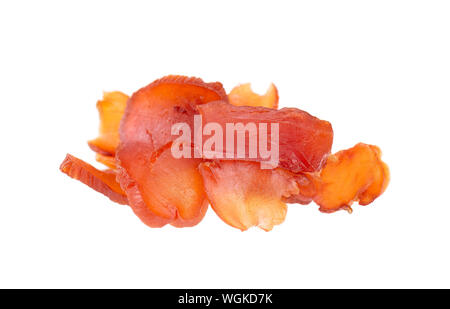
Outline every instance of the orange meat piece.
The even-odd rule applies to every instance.
[[[279,124],[279,166],[294,172],[312,172],[320,170],[330,152],[333,139],[333,131],[330,123],[319,119],[305,112],[295,108],[285,108],[278,110],[262,107],[234,106],[225,102],[211,102],[197,107],[202,116],[204,124],[212,122],[218,123],[222,128],[224,134],[222,159],[226,159],[227,153],[232,154],[233,159],[238,158],[237,154],[239,149],[236,137],[235,136],[234,153],[226,149],[226,123],[234,124],[241,123],[245,126],[250,123],[254,123],[257,126],[262,123],[267,124],[267,141],[269,146],[272,138],[272,133],[270,129],[272,123]],[[268,160],[262,158],[259,150],[256,157],[252,158],[248,155],[248,148],[241,151],[247,155],[240,160],[264,162]],[[247,134],[244,129],[237,129],[235,135],[236,136],[240,133]],[[245,145],[247,148],[249,143],[247,138]]]
[[[97,161],[112,169],[116,169],[115,157],[113,156],[108,155],[104,155],[100,153],[97,153],[96,156],[96,161]]]
[[[287,210],[286,204],[283,202],[283,198],[299,193],[299,188],[295,176],[287,171],[281,169],[265,170],[261,170],[259,164],[252,162],[234,161],[215,161],[200,164],[199,169],[203,177],[205,189],[212,207],[216,213],[223,221],[232,226],[244,231],[251,227],[256,226],[267,231],[271,230],[274,226],[280,224],[284,221]]]
[[[85,184],[98,192],[99,192],[110,198],[111,200],[120,204],[127,204],[128,202],[127,197],[116,180],[116,173],[112,170],[108,170],[102,171],[97,169],[91,165],[69,154],[68,153],[65,159],[60,166],[60,170],[69,176]]]
[[[327,162],[320,174],[320,182],[317,194],[313,200],[320,206],[320,210],[324,212],[333,212],[340,209],[346,209],[351,211],[350,205],[354,202],[359,202],[360,205],[366,205],[370,203],[384,192],[389,182],[389,170],[387,166],[381,159],[381,150],[376,146],[360,143],[352,148],[338,152],[328,158]]]
[[[268,89],[264,95],[260,95],[253,92],[252,88],[250,83],[245,83],[237,86],[232,89],[228,95],[229,101],[232,105],[239,106],[258,106],[270,108],[277,109],[279,100],[278,91],[275,85],[271,84]]]
[[[133,175],[138,182],[129,186],[129,175],[119,174],[119,181],[126,186],[132,208],[135,210],[138,204],[138,215],[144,223],[153,226],[152,222],[147,220],[147,214],[150,213],[152,218],[155,216],[175,226],[193,226],[200,222],[206,212],[208,204],[203,188],[203,181],[197,169],[201,159],[177,159],[173,158],[169,147],[165,147],[154,156],[148,158],[142,157],[140,163],[146,167],[136,165],[131,165],[127,172]],[[123,157],[129,155],[122,152]]]
[[[172,155],[170,149],[171,143],[176,137],[171,134],[171,128],[173,124],[182,122],[191,124],[196,110],[196,105],[219,100],[227,100],[225,92],[220,83],[204,83],[201,79],[176,76],[168,76],[156,81],[134,93],[128,102],[120,129],[120,137],[121,143],[116,154],[116,158],[119,164],[119,182],[126,192],[131,206],[137,215],[143,222],[152,227],[159,226],[169,223],[179,227],[195,225],[202,219],[207,207],[207,202],[202,180],[197,168],[200,161],[193,159],[175,159]]]
[[[103,95],[103,99],[97,102],[97,107],[99,114],[100,122],[99,137],[88,142],[88,144],[92,150],[98,153],[109,156],[114,156],[116,149],[119,144],[119,125],[125,109],[127,101],[130,98],[125,94],[118,91],[106,92]]]

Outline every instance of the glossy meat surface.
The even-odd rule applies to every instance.
[[[282,198],[299,193],[298,187],[294,177],[288,172],[281,169],[269,170],[261,170],[258,164],[253,162],[231,161],[220,161],[222,162],[202,163],[199,168],[204,180],[205,189],[212,207],[216,213],[223,221],[232,226],[242,230],[246,230],[251,227],[257,226],[267,231],[271,230],[274,226],[280,224],[284,221],[287,211],[287,207]]]
[[[313,172],[319,170],[325,162],[330,152],[333,139],[333,131],[330,123],[319,119],[303,111],[293,108],[285,108],[278,110],[263,107],[235,106],[222,102],[215,102],[198,106],[198,109],[203,119],[204,124],[213,122],[219,124],[225,133],[227,123],[236,124],[241,122],[244,126],[252,122],[259,127],[259,124],[267,124],[267,144],[272,140],[271,124],[279,124],[279,166],[293,172]],[[262,162],[267,161],[261,156],[259,152],[257,158],[251,158],[248,156],[243,160]],[[239,150],[237,143],[237,138],[235,138],[235,143],[233,157],[238,158],[237,153]],[[225,140],[226,134],[224,134],[224,149],[222,157],[226,159],[226,153],[231,151],[225,148],[226,143]],[[270,150],[270,145],[265,145]],[[244,153],[248,154],[247,149]],[[248,142],[245,145],[247,148]]]

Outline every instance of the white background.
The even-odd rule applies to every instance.
[[[185,2],[151,1],[2,1],[0,5],[0,82],[1,118],[0,287],[83,288],[369,288],[449,287],[450,229],[449,175],[450,33],[450,6],[448,1],[391,1],[225,1]],[[252,82],[256,91],[263,92],[272,80],[279,88],[281,106],[298,107],[332,123],[335,134],[334,151],[352,146],[359,141],[379,145],[391,169],[392,179],[386,193],[368,207],[354,206],[354,213],[322,214],[313,206],[290,205],[285,223],[268,233],[257,229],[241,232],[226,225],[210,209],[203,221],[194,228],[177,229],[170,226],[159,229],[149,229],[125,206],[118,205],[60,172],[59,165],[67,152],[91,162],[95,160],[85,141],[97,135],[98,121],[95,104],[104,91],[119,90],[130,93],[166,74],[181,74],[201,77],[207,81],[221,81],[228,91],[237,83]]]

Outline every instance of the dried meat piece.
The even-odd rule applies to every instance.
[[[110,156],[114,156],[116,149],[119,144],[119,125],[125,109],[126,103],[129,98],[126,94],[118,91],[106,92],[103,95],[103,99],[97,102],[97,108],[99,113],[100,121],[99,137],[88,142],[89,147],[94,151],[100,154]]]
[[[206,196],[204,192],[202,180],[197,168],[200,161],[192,159],[175,159],[170,152],[171,143],[176,137],[171,134],[171,128],[173,124],[181,122],[191,124],[196,110],[196,105],[219,100],[226,100],[226,93],[220,83],[204,83],[201,79],[178,76],[168,76],[156,81],[133,94],[127,105],[120,129],[120,137],[121,143],[116,154],[116,158],[119,165],[119,182],[127,193],[130,205],[141,220],[149,226],[159,226],[170,223],[177,227],[190,226],[197,224],[203,217],[207,207]],[[154,221],[154,216],[164,221]]]
[[[278,124],[279,128],[279,166],[296,173],[301,172],[312,172],[320,170],[330,152],[333,139],[333,131],[330,123],[319,119],[305,112],[295,108],[284,108],[280,110],[276,110],[262,107],[234,106],[225,102],[212,102],[197,107],[202,117],[203,123],[218,123],[224,132],[223,145],[223,150],[221,154],[222,159],[227,159],[227,154],[233,159],[237,159],[249,161],[266,162],[267,160],[261,156],[261,152],[257,151],[257,156],[253,158],[249,157],[249,149],[242,149],[238,143],[238,138],[234,139],[233,154],[226,146],[226,124],[234,124],[235,134],[237,137],[239,132],[245,136],[247,134],[245,126],[252,123],[259,127],[260,124],[267,124],[267,141],[268,145],[263,145],[268,149],[272,147],[270,145],[273,137],[270,129],[272,124]],[[239,150],[246,154],[246,158],[238,157]],[[240,129],[235,125],[239,123],[244,124]],[[249,148],[248,139],[243,146]],[[262,131],[259,129],[259,135]],[[260,143],[257,147],[261,147]]]
[[[165,147],[153,157],[137,156],[138,164],[130,164],[126,174],[119,173],[119,182],[124,185],[129,197],[132,208],[135,209],[135,205],[140,205],[138,215],[145,222],[148,213],[152,218],[156,216],[175,226],[193,226],[200,222],[206,212],[208,204],[203,188],[203,181],[197,169],[200,159],[174,159],[171,153],[170,147]],[[128,173],[134,175],[136,180],[130,187],[128,182],[129,178]],[[129,156],[122,152],[122,156]],[[137,155],[135,154],[128,154],[131,156]]]
[[[212,207],[218,216],[225,222],[230,225],[243,231],[253,226],[257,226],[264,230],[269,231],[276,225],[280,224],[284,221],[287,210],[286,204],[282,200],[286,197],[299,193],[299,189],[294,175],[282,169],[262,170],[258,164],[254,162],[232,161],[214,161],[200,164],[199,169],[203,177],[205,189]]]
[[[269,87],[264,95],[260,95],[253,92],[252,88],[250,83],[246,83],[237,86],[232,89],[228,95],[229,103],[236,106],[257,106],[270,108],[277,109],[279,100],[278,91],[275,85],[272,83]]]
[[[61,166],[63,172],[122,204],[130,203],[133,210],[142,221],[152,227],[159,227],[169,224],[179,227],[192,226],[201,221],[207,210],[207,197],[218,215],[227,223],[242,230],[256,225],[267,231],[283,221],[286,213],[286,203],[308,204],[313,200],[319,205],[322,212],[333,212],[340,209],[351,210],[350,205],[357,200],[360,205],[367,205],[385,191],[389,181],[389,169],[381,159],[381,152],[377,146],[362,144],[329,156],[333,135],[331,125],[297,109],[283,109],[275,112],[278,102],[278,92],[273,84],[263,96],[254,93],[248,83],[234,88],[227,97],[220,83],[204,83],[201,79],[178,76],[169,76],[158,80],[134,94],[123,116],[129,97],[119,92],[104,93],[104,99],[97,103],[101,121],[99,138],[89,142],[89,146],[97,152],[96,159],[112,169],[102,171],[68,154]],[[173,124],[181,122],[193,127],[193,116],[200,112],[204,123],[213,122],[220,123],[224,129],[224,123],[278,123],[280,127],[280,168],[268,170],[261,169],[259,162],[263,162],[262,158],[248,161],[236,161],[238,149],[234,143],[234,157],[227,161],[205,162],[201,159],[175,159],[170,150],[174,139],[171,130]],[[119,126],[123,117],[125,120],[118,136]],[[245,149],[248,154],[249,145],[245,144]],[[272,133],[269,128],[268,142]]]
[[[387,166],[381,159],[381,150],[376,146],[360,143],[349,149],[337,152],[336,154],[329,156],[326,164],[320,173],[320,183],[317,194],[313,200],[319,205],[322,212],[333,212],[340,209],[345,209],[351,211],[351,203],[359,201],[359,205],[366,205],[370,203],[384,192],[389,182],[389,170]]]
[[[91,165],[69,154],[68,153],[65,159],[60,166],[60,170],[69,176],[85,184],[98,192],[102,193],[113,201],[122,204],[128,204],[127,196],[116,181],[116,172],[112,170],[108,170],[102,171],[97,169]]]

